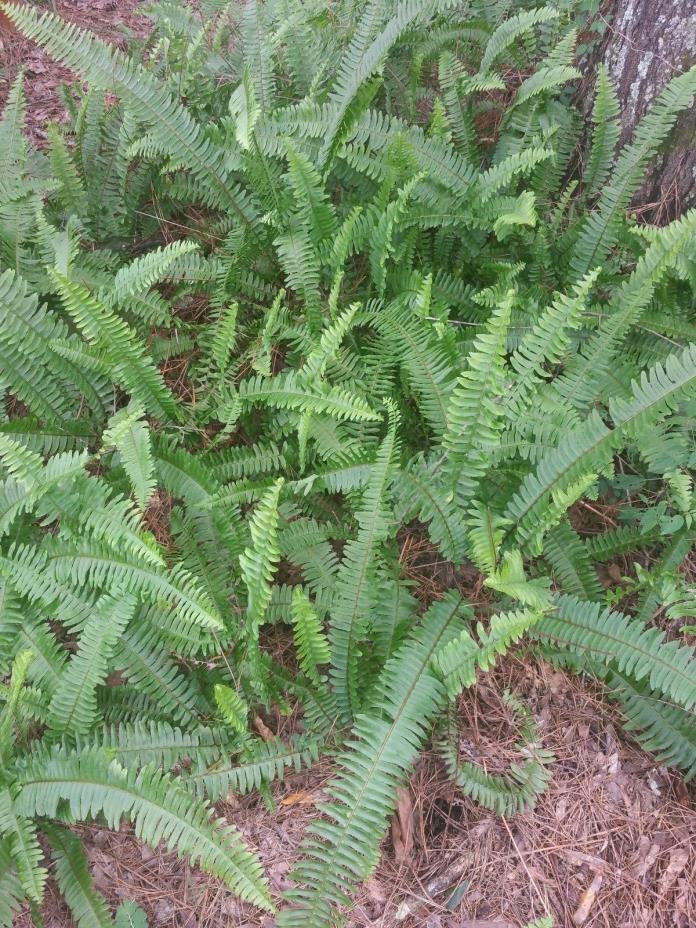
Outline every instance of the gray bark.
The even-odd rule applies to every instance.
[[[633,128],[670,78],[690,68],[696,61],[696,0],[608,0],[603,11],[608,26],[598,47],[592,56],[592,64],[604,62],[617,90],[622,109],[622,144],[630,139]],[[664,221],[682,213],[685,208],[696,203],[696,106],[683,114],[660,156],[651,168],[645,184],[636,200],[636,205],[644,206],[654,220]]]

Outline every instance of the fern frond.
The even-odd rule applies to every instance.
[[[686,710],[691,710],[696,704],[696,664],[693,649],[665,639],[664,633],[656,628],[645,627],[643,623],[595,603],[587,602],[568,595],[557,597],[555,612],[544,617],[534,628],[535,635],[586,656],[601,664],[615,664],[619,671],[638,681],[646,680],[652,689],[662,693]]]
[[[456,487],[457,499],[460,506],[465,509],[473,497],[480,479],[484,473],[490,450],[497,442],[502,425],[501,395],[503,391],[504,358],[514,294],[511,290],[492,314],[485,333],[478,336],[467,359],[467,369],[459,378],[451,394],[447,410],[447,428],[441,441],[447,456],[447,474]]]
[[[78,837],[67,829],[45,823],[42,829],[47,836],[51,846],[55,877],[59,888],[69,908],[77,928],[112,928],[113,923],[105,900],[94,888],[82,842]]]
[[[347,718],[359,710],[358,668],[361,642],[367,627],[374,595],[374,580],[375,560],[379,546],[388,535],[386,496],[390,484],[394,459],[398,451],[397,431],[399,419],[395,407],[388,404],[389,420],[388,431],[380,447],[363,495],[361,508],[356,514],[358,529],[357,537],[346,544],[337,579],[332,607],[329,637],[332,663],[330,677],[339,707]]]
[[[696,724],[693,713],[666,701],[644,684],[638,684],[630,676],[609,667],[602,675],[605,679],[611,695],[621,703],[625,728],[637,739],[644,749],[656,755],[656,760],[660,763],[681,768],[687,782],[696,776]]]
[[[81,633],[77,650],[63,670],[50,705],[50,727],[58,732],[84,733],[92,727],[97,717],[96,687],[104,683],[108,672],[109,660],[119,637],[134,614],[135,608],[135,599],[125,595],[119,598],[107,596],[100,598],[95,605],[93,614],[85,625]]]
[[[605,65],[600,63],[597,74],[596,95],[592,115],[592,121],[594,125],[589,161],[583,175],[583,181],[589,198],[599,192],[609,176],[621,130],[619,118],[620,108],[617,96]]]
[[[385,667],[376,688],[374,707],[358,717],[348,748],[338,758],[338,772],[327,789],[331,802],[323,807],[324,818],[315,822],[301,848],[301,856],[291,877],[298,887],[285,892],[289,906],[280,913],[279,923],[283,928],[322,928],[331,923],[333,908],[348,903],[348,894],[357,882],[367,878],[379,860],[379,844],[396,801],[396,788],[403,782],[425,739],[434,714],[446,701],[445,689],[429,669],[434,654],[445,641],[460,629],[463,604],[458,595],[450,594],[447,598],[431,607],[420,624]]]
[[[28,810],[28,816],[23,815],[18,806],[18,797],[11,795],[9,788],[0,788],[0,838],[4,838],[8,841],[10,855],[23,891],[34,904],[42,903],[45,882],[47,877],[47,870],[42,866],[43,852],[38,840],[37,829],[31,818],[34,814],[33,810]]]
[[[301,669],[310,681],[317,687],[321,687],[326,678],[320,674],[318,667],[329,662],[330,658],[329,644],[312,604],[300,588],[296,588],[293,595],[292,608],[291,612],[294,631],[294,640]]]
[[[138,120],[148,126],[150,139],[156,150],[171,157],[175,163],[185,164],[204,186],[212,200],[231,208],[244,225],[255,221],[255,213],[243,191],[231,182],[224,171],[222,154],[207,138],[187,110],[173,97],[168,88],[142,67],[132,62],[126,55],[48,11],[41,15],[34,9],[18,3],[4,3],[3,7],[10,20],[26,35],[74,71],[84,74],[94,88],[119,94]]]
[[[141,510],[145,509],[155,488],[154,467],[149,429],[144,421],[144,410],[136,405],[132,404],[111,417],[102,438],[104,447],[112,445],[118,450],[121,462],[131,483],[135,497]]]
[[[138,772],[127,770],[97,751],[74,753],[62,748],[39,750],[27,757],[17,772],[18,795],[15,803],[18,813],[58,818],[60,805],[65,802],[74,820],[86,820],[102,815],[110,828],[117,829],[124,818],[131,820],[137,837],[156,848],[161,841],[169,848],[187,856],[203,870],[216,876],[241,898],[265,910],[272,909],[260,864],[245,847],[236,829],[213,818],[208,806],[194,800],[188,792],[155,768],[146,767]]]
[[[517,40],[519,36],[539,25],[558,18],[559,12],[548,5],[535,9],[522,11],[501,23],[491,35],[485,48],[478,70],[478,76],[486,75],[497,58]]]
[[[565,592],[589,600],[601,600],[603,591],[586,546],[568,522],[563,522],[549,531],[544,543],[544,557],[548,562],[561,589]]]
[[[54,272],[55,279],[66,310],[91,344],[101,347],[108,358],[114,378],[155,416],[165,421],[181,419],[181,409],[166,385],[161,376],[134,333],[125,322],[98,301],[83,287]]]
[[[246,645],[253,662],[258,646],[258,634],[271,598],[271,581],[280,556],[278,545],[278,504],[279,496],[284,480],[280,477],[264,496],[255,510],[250,523],[251,545],[246,548],[239,561],[241,573],[247,590],[247,607],[245,633]]]
[[[631,143],[622,151],[598,201],[596,210],[588,215],[583,222],[572,253],[571,268],[576,278],[580,280],[591,268],[600,266],[615,243],[623,213],[640,184],[646,164],[666,138],[681,111],[689,107],[696,92],[696,66],[673,79],[663,90],[646,115],[637,126]]]

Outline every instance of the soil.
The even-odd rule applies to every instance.
[[[495,772],[514,759],[514,732],[499,694],[508,689],[522,699],[538,723],[544,747],[555,753],[550,784],[534,810],[506,820],[492,815],[458,793],[434,753],[425,752],[399,799],[399,812],[390,837],[385,839],[381,865],[359,894],[346,923],[353,928],[518,928],[550,913],[559,928],[696,928],[696,797],[679,776],[663,768],[621,734],[619,715],[596,687],[536,661],[510,658],[463,697],[459,706],[462,735],[485,767]],[[217,882],[162,848],[154,851],[142,845],[127,826],[114,834],[96,825],[80,827],[95,883],[113,905],[131,899],[143,907],[153,928],[270,928],[275,921],[238,902]],[[274,809],[255,797],[231,798],[217,810],[237,826],[260,855],[276,898],[288,885],[288,875],[303,832],[316,813],[332,769],[326,762],[273,786]],[[28,130],[36,145],[44,143],[46,122],[62,120],[64,112],[57,87],[73,75],[46,58],[34,45],[9,31],[0,19],[0,102],[19,68],[24,67],[28,104]],[[55,0],[57,12],[120,45],[127,30],[146,37],[148,20],[139,13],[137,0]],[[70,928],[72,922],[50,878],[43,912],[46,928]],[[29,928],[31,921],[26,910],[16,918],[16,928]]]

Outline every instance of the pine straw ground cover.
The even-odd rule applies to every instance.
[[[410,828],[410,839],[400,842],[396,823],[384,847],[381,867],[364,889],[348,924],[354,928],[515,928],[548,911],[561,927],[583,924],[589,928],[688,928],[696,923],[696,811],[693,790],[619,735],[618,719],[597,692],[570,676],[546,665],[507,660],[495,674],[461,700],[462,739],[489,770],[504,769],[514,757],[515,732],[498,694],[507,688],[521,695],[539,722],[544,745],[556,754],[549,788],[532,812],[501,820],[457,793],[434,755],[428,753],[418,765],[400,805],[402,823]],[[118,835],[94,826],[80,829],[99,889],[115,904],[126,899],[136,900],[148,913],[152,927],[176,928],[272,928],[273,919],[258,915],[232,897],[218,883],[169,854],[155,854],[124,828]],[[331,769],[326,765],[292,777],[272,790],[277,807],[272,812],[255,796],[218,805],[219,811],[236,823],[259,852],[275,890],[283,889],[306,823],[314,816]],[[66,928],[71,924],[57,892],[50,892],[45,910],[46,928]],[[16,928],[30,928],[29,917],[19,918]],[[396,860],[395,843],[402,849],[401,860]]]
[[[456,792],[435,755],[425,753],[405,791],[378,871],[365,887],[349,920],[351,926],[474,928],[515,928],[549,912],[560,926],[584,925],[622,928],[696,925],[696,809],[694,791],[619,734],[618,717],[594,688],[545,664],[506,660],[496,672],[460,699],[461,745],[491,772],[505,769],[514,758],[515,729],[499,694],[507,690],[522,695],[538,723],[544,746],[555,754],[549,788],[532,811],[508,820],[495,817]],[[143,906],[152,925],[185,928],[271,928],[273,919],[258,916],[209,878],[171,854],[154,852],[138,842],[127,827],[115,834],[94,826],[80,828],[97,886],[115,904],[127,898]],[[283,890],[306,824],[313,816],[332,768],[326,762],[273,787],[274,809],[254,796],[219,804],[219,811],[237,824],[260,854],[275,891]],[[41,144],[46,121],[61,119],[62,106],[55,86],[70,73],[51,62],[29,42],[4,33],[0,100],[20,65],[26,70],[31,135]],[[117,43],[124,24],[141,36],[148,27],[132,0],[58,1],[58,12]],[[437,595],[443,566],[433,561],[433,551],[416,536],[405,538],[401,554],[426,601]],[[71,925],[67,910],[51,885],[44,911],[46,928]],[[150,519],[166,538],[167,501],[158,497]],[[289,735],[294,719],[265,719],[274,734]],[[472,600],[480,594],[475,577],[468,578]],[[31,925],[27,912],[16,921],[17,928]]]

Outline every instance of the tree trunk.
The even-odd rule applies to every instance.
[[[696,0],[609,0],[604,6],[604,17],[607,27],[599,45],[592,55],[592,65],[604,63],[617,90],[622,110],[622,128],[621,145],[630,139],[633,128],[670,78],[690,68],[696,61]],[[683,114],[655,163],[651,168],[645,184],[633,205],[644,207],[654,221],[664,221],[679,215],[690,205],[696,204],[696,106]]]

